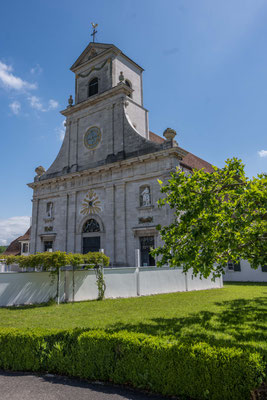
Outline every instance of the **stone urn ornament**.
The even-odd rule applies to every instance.
[[[68,105],[69,103],[68,108],[73,106],[73,100],[72,95],[70,95],[68,101]]]
[[[121,70],[119,77],[119,79],[120,83],[124,82],[124,78],[125,79],[122,71]]]
[[[38,177],[42,176],[46,171],[44,167],[42,166],[38,166],[35,170],[36,173]]]
[[[171,128],[166,128],[163,134],[163,135],[166,139],[167,140],[173,140],[176,135],[176,131],[175,130]]]

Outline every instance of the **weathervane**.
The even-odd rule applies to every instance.
[[[96,32],[97,34],[96,27],[99,25],[97,24],[96,24],[92,22],[91,23],[91,24],[93,28],[93,33],[90,35],[93,36],[93,42],[95,42],[95,38]]]

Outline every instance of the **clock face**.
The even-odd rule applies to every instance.
[[[88,129],[84,136],[84,145],[89,149],[95,149],[98,145],[100,143],[101,137],[101,132],[99,128],[97,127],[92,127]]]

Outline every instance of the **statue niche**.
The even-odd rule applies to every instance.
[[[46,205],[46,217],[48,218],[52,218],[53,214],[52,216],[53,212],[53,202],[48,202]]]
[[[147,185],[145,186],[140,187],[140,197],[139,195],[140,201],[140,207],[147,207],[151,206],[151,195],[150,186]]]

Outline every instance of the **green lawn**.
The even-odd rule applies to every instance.
[[[115,331],[124,330],[147,333],[154,335],[174,335],[181,340],[192,340],[208,342],[215,345],[236,346],[244,345],[248,348],[261,350],[267,353],[267,284],[226,284],[223,289],[219,289],[151,296],[137,298],[82,302],[78,303],[47,306],[36,306],[5,308],[0,308],[0,326],[5,327],[32,328],[36,327],[49,328],[73,328],[78,327],[111,329]]]

